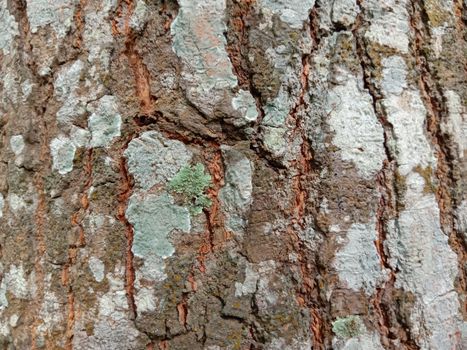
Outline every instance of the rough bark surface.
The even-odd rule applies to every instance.
[[[467,113],[466,109],[467,1],[457,0],[0,0],[0,349],[16,349],[207,349],[292,349],[467,349]]]

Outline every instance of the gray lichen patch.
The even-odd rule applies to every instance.
[[[130,27],[135,30],[140,32],[143,28],[147,19],[149,13],[148,8],[144,0],[137,0],[136,3],[134,10],[130,19]]]
[[[237,78],[233,73],[233,68],[225,47],[227,43],[224,34],[227,30],[224,18],[226,6],[225,0],[210,0],[199,2],[195,2],[188,0],[181,0],[178,15],[170,27],[173,38],[172,46],[174,51],[181,60],[183,69],[182,77],[186,84],[185,92],[187,97],[196,107],[207,115],[212,115],[219,106],[224,105],[219,109],[229,114],[229,108],[239,112],[239,116],[226,119],[238,126],[243,126],[257,119],[257,114],[255,100],[247,90],[240,90],[235,96],[232,90],[238,86]],[[227,107],[223,101],[233,98],[231,106]]]
[[[14,156],[19,156],[22,152],[25,146],[24,139],[22,135],[15,135],[10,138],[10,147],[13,152],[16,155]]]
[[[455,334],[459,334],[461,322],[458,297],[454,287],[454,282],[458,273],[457,257],[449,246],[448,237],[443,231],[440,224],[440,209],[435,196],[431,191],[426,191],[427,183],[431,184],[431,170],[436,169],[437,163],[434,151],[426,134],[427,113],[420,92],[405,81],[407,68],[402,58],[390,57],[384,61],[382,90],[383,96],[382,103],[387,115],[387,119],[393,126],[394,141],[391,145],[398,165],[398,170],[405,180],[404,208],[399,213],[398,218],[388,223],[386,245],[390,257],[389,262],[394,270],[398,271],[395,287],[414,294],[415,303],[410,315],[411,334],[420,348],[455,348],[457,342]],[[396,78],[402,80],[393,85],[388,83]]]
[[[83,114],[85,111],[84,106],[76,91],[78,88],[84,66],[84,64],[81,60],[77,60],[70,65],[60,69],[54,82],[54,92],[57,99],[64,103],[57,113],[57,118],[59,122],[65,124],[72,121],[78,116]]]
[[[103,262],[95,256],[91,256],[88,261],[88,265],[96,281],[99,282],[103,281],[105,274],[105,266]]]
[[[265,102],[261,136],[265,149],[276,158],[281,158],[295,151],[287,149],[285,140],[289,127],[286,123],[287,118],[293,109],[297,107],[296,112],[301,109],[300,104],[305,105],[300,97],[304,83],[302,75],[305,69],[302,63],[302,57],[310,52],[312,40],[303,28],[307,26],[309,19],[308,15],[314,5],[315,1],[274,1],[265,0],[256,2],[255,6],[261,17],[262,21],[258,27],[253,29],[251,35],[251,40],[257,40],[258,48],[253,49],[249,57],[250,63],[254,72],[253,83],[256,89],[261,93],[261,97]],[[272,39],[264,40],[265,36]],[[308,96],[303,96],[306,101]]]
[[[275,156],[279,157],[283,156],[286,150],[287,143],[286,138],[287,128],[283,127],[273,127],[263,126],[262,138],[264,143],[264,147]]]
[[[233,74],[231,64],[225,48],[226,40],[222,33],[227,29],[223,20],[225,5],[225,0],[211,0],[200,2],[194,2],[187,0],[179,1],[180,8],[177,17],[171,27],[173,38],[173,50],[182,60],[185,70],[184,77],[188,84],[187,89],[187,97],[201,109],[209,113],[220,100],[221,96],[216,94],[216,90],[229,89],[237,86],[237,77]]]
[[[124,274],[124,268],[118,264],[113,272],[109,272],[104,276],[108,283],[108,290],[103,294],[99,293],[96,304],[89,308],[85,306],[85,317],[76,317],[73,332],[73,349],[79,350],[100,349],[100,348],[117,349],[122,348],[130,350],[135,350],[144,348],[149,341],[146,336],[139,332],[136,328],[133,321],[128,318],[128,303],[125,291]],[[77,307],[84,307],[78,304]]]
[[[222,154],[225,167],[225,185],[220,191],[219,196],[226,219],[226,227],[230,230],[235,233],[241,234],[247,226],[247,216],[252,200],[253,185],[252,184],[252,166],[248,158],[241,152],[228,146],[222,146]]]
[[[272,15],[278,16],[282,21],[286,23],[292,28],[296,29],[300,29],[303,27],[303,23],[308,19],[309,10],[314,6],[315,0],[260,0],[259,3],[262,8],[263,13],[269,16],[268,20],[272,22]]]
[[[345,27],[350,27],[355,21],[356,17],[360,11],[356,0],[342,0],[338,1],[334,1],[332,7],[332,15],[331,13],[332,22]]]
[[[390,56],[382,59],[382,67],[383,65],[381,87],[384,92],[390,94],[400,95],[407,87],[407,67],[403,58],[399,56]]]
[[[236,96],[232,100],[232,107],[241,113],[242,117],[239,122],[237,122],[238,125],[242,125],[248,123],[255,122],[258,116],[258,113],[255,100],[250,92],[240,89]]]
[[[386,274],[381,268],[380,259],[376,250],[375,241],[377,239],[376,226],[376,222],[371,222],[367,224],[354,224],[347,230],[346,245],[336,253],[334,268],[338,271],[340,280],[344,281],[347,287],[358,292],[362,288],[368,296],[372,295],[379,284],[384,281]]]
[[[60,135],[53,139],[50,144],[50,148],[53,162],[52,167],[53,170],[57,170],[61,175],[63,175],[69,172],[73,169],[73,162],[75,154],[76,147],[72,141],[68,138],[62,135]]]
[[[85,23],[83,35],[84,44],[88,52],[88,62],[92,63],[101,68],[100,73],[106,73],[110,62],[110,55],[112,50],[113,40],[111,20],[109,16],[110,11],[115,10],[117,2],[113,0],[106,0],[98,2],[93,6],[93,10],[87,12],[85,16]]]
[[[6,200],[9,208],[9,212],[15,215],[21,215],[21,211],[25,211],[29,213],[33,213],[37,206],[38,197],[37,192],[35,188],[32,183],[23,183],[24,179],[17,180],[22,175],[14,174],[18,176],[15,180],[19,182],[16,184],[14,180],[10,182],[10,186]]]
[[[70,137],[72,141],[77,148],[82,147],[87,147],[89,146],[90,138],[90,134],[88,130],[72,125],[71,128],[70,133]]]
[[[7,272],[1,263],[0,266],[0,271],[3,275],[0,286],[0,312],[6,308],[10,303],[11,298],[26,299],[30,299],[33,297],[35,288],[35,273],[31,272],[28,276],[24,270],[23,266],[12,264],[9,268]]]
[[[348,317],[340,318],[336,319],[332,324],[332,330],[338,337],[343,338],[350,338],[355,337],[359,335],[364,331],[364,327],[363,323],[359,317],[353,315]]]
[[[30,27],[32,33],[36,33],[39,28],[51,25],[57,34],[57,36],[61,38],[65,36],[69,30],[73,22],[73,18],[75,10],[75,5],[79,2],[76,0],[63,0],[59,1],[37,0],[27,0],[27,13]]]
[[[180,8],[177,17],[170,28],[173,36],[173,48],[175,52],[182,60],[187,68],[186,76],[193,83],[197,82],[200,83],[199,90],[194,86],[191,87],[193,95],[202,94],[204,89],[207,92],[213,89],[219,89],[232,88],[237,85],[237,78],[233,73],[231,64],[225,48],[226,41],[223,32],[227,29],[223,19],[226,4],[224,0],[209,0],[201,2],[195,2],[188,0],[179,1]]]
[[[407,8],[411,5],[408,0],[371,0],[361,3],[373,18],[370,26],[364,36],[371,42],[397,50],[402,53],[408,53],[409,49],[409,16]]]
[[[389,82],[394,81],[394,77],[405,78],[407,72],[407,68],[404,61],[399,58],[391,57],[382,62],[386,64],[383,70],[383,80],[382,89],[383,93],[386,97],[382,102],[387,114],[387,119],[394,127],[395,144],[390,145],[397,156],[400,165],[399,170],[402,175],[405,176],[418,166],[436,168],[436,161],[434,155],[426,135],[425,130],[426,110],[419,92],[417,90],[406,88],[406,84],[405,79],[395,84],[389,84]]]
[[[467,108],[461,101],[461,97],[455,92],[451,90],[445,91],[446,102],[449,114],[448,113],[448,118],[443,118],[441,125],[441,130],[445,133],[451,136],[455,143],[457,154],[459,158],[463,158],[465,153],[467,150]]]
[[[90,147],[105,147],[109,146],[114,138],[120,136],[121,121],[121,117],[118,110],[117,101],[116,97],[108,95],[104,96],[98,101],[97,108],[93,108],[88,105],[88,110],[93,112],[90,116],[88,122],[88,126],[91,136]]]
[[[160,256],[154,251],[144,256],[143,265],[136,269],[135,278],[135,302],[139,315],[142,315],[143,313],[156,311],[159,305],[159,299],[157,296],[157,290],[161,287],[159,283],[167,278],[165,271],[165,265],[164,258]]]
[[[137,256],[144,259],[147,255],[155,254],[163,258],[171,256],[175,251],[173,246],[168,239],[168,235],[175,230],[186,232],[190,232],[190,214],[188,208],[175,205],[172,197],[166,193],[159,194],[135,193],[130,199],[126,213],[128,220],[134,228],[134,239],[132,249],[133,253]]]
[[[143,132],[140,137],[133,139],[129,144],[123,155],[127,158],[129,171],[133,176],[138,187],[147,190],[156,184],[165,183],[172,178],[185,165],[192,159],[192,153],[181,141],[165,139],[160,133],[153,131]]]
[[[15,36],[19,35],[18,26],[16,22],[14,17],[9,13],[7,6],[7,0],[0,0],[0,49],[3,53],[5,55],[9,54],[12,50],[13,40]]]
[[[457,259],[456,255],[449,246],[447,237],[440,228],[439,219],[439,211],[436,200],[433,194],[423,194],[424,180],[418,174],[408,175],[408,188],[406,208],[401,213],[397,222],[392,222],[390,226],[387,244],[393,268],[399,270],[396,286],[412,293],[417,297],[410,316],[412,332],[421,348],[443,348],[446,344],[450,347],[456,343],[455,334],[459,331],[462,321],[459,312],[458,296],[454,289],[454,282],[458,274]]]
[[[360,174],[366,178],[372,178],[381,168],[385,157],[383,129],[377,118],[373,109],[371,97],[368,92],[363,89],[362,82],[358,80],[350,74],[342,74],[339,79],[341,83],[333,88],[329,93],[328,102],[329,124],[334,134],[333,143],[339,148],[343,160],[350,161],[354,163]]]

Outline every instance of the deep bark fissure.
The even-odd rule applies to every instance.
[[[129,172],[126,159],[123,153],[132,139],[136,137],[135,135],[130,135],[121,150],[119,161],[119,165],[120,175],[122,180],[121,191],[118,197],[119,205],[117,209],[117,218],[121,221],[125,228],[126,243],[125,262],[125,288],[128,305],[133,320],[135,320],[137,316],[137,312],[134,294],[135,294],[135,288],[134,284],[135,280],[135,270],[133,261],[134,257],[132,250],[134,235],[133,227],[126,217],[126,211],[129,199],[133,191],[133,181]]]
[[[447,143],[452,143],[449,135],[442,132],[441,123],[447,118],[449,113],[443,92],[439,84],[440,80],[430,66],[430,58],[424,48],[425,42],[430,42],[431,36],[429,28],[427,27],[429,19],[423,2],[414,0],[411,9],[411,26],[414,35],[412,46],[419,75],[419,87],[427,112],[426,129],[436,153],[437,167],[434,175],[438,182],[435,194],[437,199],[440,215],[440,223],[442,230],[449,238],[449,244],[458,257],[458,273],[456,289],[459,291],[460,305],[464,304],[461,295],[467,292],[467,272],[465,262],[467,258],[467,246],[462,233],[457,230],[454,218],[454,210],[458,204],[452,193],[456,186],[456,179],[454,173],[454,164],[456,157]]]
[[[392,301],[392,292],[395,288],[398,271],[389,264],[389,254],[385,248],[385,243],[388,234],[387,229],[389,220],[395,217],[397,221],[401,198],[395,183],[397,176],[397,162],[390,149],[389,142],[394,139],[394,132],[393,125],[388,121],[381,103],[382,97],[381,93],[372,81],[371,70],[367,67],[373,65],[372,58],[367,52],[365,40],[360,32],[365,30],[367,26],[364,19],[366,13],[361,0],[358,0],[359,12],[352,32],[355,39],[356,49],[362,72],[363,85],[370,96],[374,112],[383,129],[384,140],[383,144],[386,158],[381,169],[377,175],[377,186],[380,196],[376,211],[376,226],[378,237],[374,243],[383,267],[389,272],[388,278],[381,286],[377,287],[372,302],[378,315],[378,323],[382,345],[389,349],[395,349],[395,344],[390,340],[398,340],[397,333],[406,334],[406,338],[403,342],[403,346],[407,349],[420,349],[413,340],[409,326],[400,320],[396,326],[392,324],[390,316],[387,311],[392,307],[387,303]]]
[[[303,230],[305,226],[305,217],[314,214],[317,208],[309,209],[307,205],[311,185],[315,182],[318,176],[319,169],[313,169],[314,152],[306,134],[303,116],[310,107],[308,100],[309,96],[309,85],[310,61],[320,42],[318,10],[318,3],[309,12],[307,31],[312,41],[312,53],[302,55],[302,70],[300,78],[301,88],[296,104],[292,107],[288,118],[294,126],[289,139],[293,139],[298,135],[301,139],[300,152],[297,158],[293,163],[296,173],[293,178],[293,186],[294,198],[291,210],[292,221],[287,230],[291,238],[293,249],[298,254],[302,284],[297,290],[298,301],[309,310],[311,322],[310,330],[313,340],[312,349],[324,349],[328,347],[331,337],[331,326],[328,318],[330,306],[327,300],[322,299],[319,277],[326,275],[314,253],[307,248],[305,243],[294,230],[297,225]]]
[[[72,281],[70,281],[70,269],[75,265],[79,249],[86,247],[86,242],[85,231],[82,222],[89,206],[88,192],[92,184],[93,164],[93,149],[91,148],[86,153],[86,160],[84,163],[84,175],[85,179],[82,192],[81,191],[80,208],[72,214],[71,221],[72,226],[77,227],[79,234],[76,242],[68,247],[68,258],[63,269],[62,276],[62,283],[65,288],[67,288],[67,303],[68,313],[66,331],[66,349],[69,350],[73,349],[73,341],[75,318],[75,297]]]

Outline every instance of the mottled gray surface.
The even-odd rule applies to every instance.
[[[316,0],[96,1],[0,0],[0,349],[260,350],[357,349],[369,350],[458,349],[465,347],[466,330],[467,152],[465,1],[419,0]],[[195,201],[169,185],[182,168],[200,165],[210,180],[203,193],[207,203],[198,213],[189,212]],[[332,325],[358,318],[358,332],[339,330]]]

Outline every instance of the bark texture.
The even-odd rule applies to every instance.
[[[0,0],[0,349],[147,349],[264,350],[347,349],[466,349],[467,191],[466,0]]]

